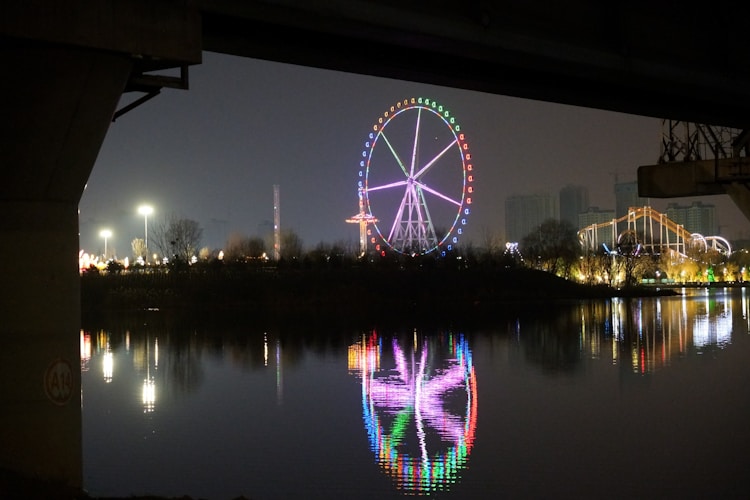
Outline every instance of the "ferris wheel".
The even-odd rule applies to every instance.
[[[368,230],[369,243],[384,256],[388,247],[399,254],[422,255],[437,251],[444,255],[446,251],[453,250],[464,230],[471,211],[474,177],[471,151],[459,124],[445,107],[430,98],[407,98],[393,105],[379,117],[368,135],[360,162],[358,190],[362,203],[362,217],[370,220],[377,235]]]

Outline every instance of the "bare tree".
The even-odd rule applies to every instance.
[[[266,245],[263,239],[259,237],[248,237],[234,231],[229,237],[225,247],[224,259],[236,261],[262,258],[266,251]]]
[[[135,238],[131,243],[132,252],[135,260],[137,260],[139,257],[145,260],[147,254],[147,250],[144,239],[140,238]]]
[[[189,262],[196,253],[201,240],[203,231],[198,222],[190,219],[180,218],[173,213],[162,220],[153,230],[153,238],[154,246],[158,249],[162,256],[166,256],[183,260]]]
[[[286,230],[282,231],[281,238],[280,247],[281,258],[286,260],[291,259],[300,258],[303,251],[303,243],[301,237],[291,230]]]
[[[505,250],[504,241],[502,235],[486,227],[482,227],[481,232],[482,241],[486,252],[492,256],[500,254]]]

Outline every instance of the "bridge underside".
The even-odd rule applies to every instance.
[[[165,87],[187,87],[187,66],[200,63],[203,50],[651,116],[746,128],[750,119],[750,43],[746,37],[745,18],[734,13],[734,4],[715,2],[700,9],[673,9],[671,3],[632,3],[534,1],[486,2],[367,0],[316,2],[232,0],[41,0],[4,3],[0,20],[0,52],[5,70],[0,85],[3,107],[0,151],[3,179],[0,189],[0,268],[4,286],[0,292],[0,372],[4,409],[0,422],[0,467],[81,487],[79,331],[80,306],[77,268],[78,234],[77,204],[123,91],[137,91],[149,98]],[[750,199],[740,184],[723,188],[736,199]],[[180,77],[152,73],[177,68]]]
[[[312,2],[270,1],[226,1],[204,0],[200,3],[204,50],[378,76],[657,117],[744,128],[750,121],[750,48],[744,32],[744,21],[730,4],[717,3],[698,9],[675,9],[669,3],[637,2],[633,3],[529,1],[455,3],[444,0],[331,1],[324,7]]]

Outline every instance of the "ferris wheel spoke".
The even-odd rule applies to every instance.
[[[381,133],[381,136],[387,145],[391,153],[401,169],[405,176],[409,177],[409,172],[408,172],[399,156],[384,133]]]
[[[368,192],[380,190],[387,189],[395,187],[403,186],[407,184],[407,183],[407,180],[399,181],[393,183],[377,186],[371,187],[367,187],[366,191]]]
[[[447,146],[434,158],[418,171],[414,176],[415,179],[420,177],[422,175],[439,159],[451,148],[456,144],[456,138]]]
[[[415,167],[419,140],[419,134],[421,115],[422,110],[420,107],[418,110],[416,123],[415,128],[413,148],[410,169],[410,173],[409,175],[413,176]]]
[[[421,183],[416,182],[420,189],[426,191],[447,201],[458,206],[461,206],[461,202],[453,199]]]

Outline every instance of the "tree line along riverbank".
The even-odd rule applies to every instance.
[[[173,311],[188,314],[230,314],[269,318],[316,317],[361,318],[405,317],[414,320],[426,320],[491,316],[501,308],[532,307],[552,301],[601,298],[628,295],[652,295],[666,293],[653,288],[640,287],[619,290],[606,286],[584,285],[560,278],[546,272],[523,268],[472,269],[441,266],[394,267],[360,266],[320,269],[307,269],[287,267],[212,266],[214,267],[176,269],[158,268],[116,273],[84,273],[81,278],[83,316],[143,310]]]

